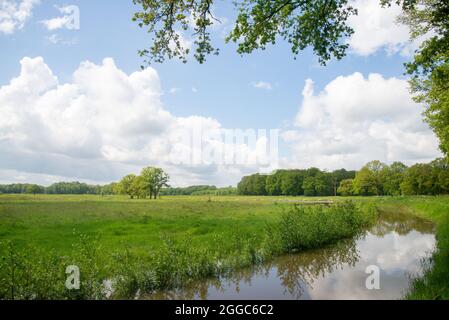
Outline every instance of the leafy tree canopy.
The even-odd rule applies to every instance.
[[[318,58],[320,63],[324,65],[332,58],[341,59],[345,55],[348,45],[345,40],[353,33],[353,29],[347,23],[350,16],[358,14],[356,10],[348,0],[237,0],[234,3],[237,15],[234,27],[227,37],[225,42],[233,42],[237,44],[237,52],[241,54],[247,54],[259,49],[265,50],[268,45],[276,43],[279,38],[286,40],[291,46],[291,50],[294,56],[310,46]],[[133,18],[141,28],[145,28],[153,37],[153,41],[150,47],[139,51],[140,56],[146,57],[146,63],[157,62],[162,62],[167,58],[179,58],[185,63],[190,52],[183,43],[180,31],[190,31],[194,38],[194,57],[198,62],[203,63],[209,54],[219,54],[219,49],[213,44],[210,34],[210,30],[213,25],[222,22],[213,15],[212,8],[214,0],[133,0],[134,4],[140,6],[140,11],[136,12]],[[405,11],[413,9],[420,0],[380,0],[380,5],[387,6],[394,2],[402,6]]]
[[[440,148],[444,154],[449,155],[449,1],[445,0],[419,0],[417,6],[412,6],[406,10],[400,20],[410,27],[412,39],[426,36],[427,38],[416,53],[413,61],[406,64],[406,69],[408,74],[412,75],[411,84],[411,88],[416,101],[423,103],[427,106],[425,113],[425,119],[438,137],[440,141]]]
[[[237,53],[248,54],[258,49],[265,50],[269,44],[274,45],[280,38],[285,40],[290,44],[293,57],[306,48],[311,48],[318,58],[319,62],[324,65],[333,58],[340,59],[345,56],[348,45],[346,40],[354,31],[348,24],[348,18],[358,13],[349,0],[235,0],[236,20],[233,28],[225,40],[237,44]],[[411,77],[411,86],[416,101],[425,103],[427,107],[425,118],[440,140],[440,148],[447,156],[449,152],[449,14],[449,0],[378,0],[380,5],[384,7],[396,4],[402,7],[403,12],[398,21],[410,27],[412,39],[423,37],[427,38],[415,53],[414,59],[405,65],[406,71]],[[194,40],[194,57],[200,63],[205,62],[207,55],[218,54],[219,50],[211,39],[210,30],[214,24],[220,22],[212,13],[213,0],[132,0],[140,9],[133,18],[141,28],[145,28],[152,36],[152,44],[147,48],[139,51],[140,56],[145,57],[145,63],[162,62],[167,58],[178,58],[186,63],[191,50],[185,46],[180,32],[191,32]]]

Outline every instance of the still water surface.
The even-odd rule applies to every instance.
[[[422,274],[422,259],[430,254],[435,246],[434,226],[429,222],[410,215],[398,214],[383,214],[378,224],[356,239],[347,240],[330,247],[281,257],[262,265],[239,271],[225,278],[207,280],[194,283],[183,289],[158,292],[144,298],[149,299],[264,299],[268,300],[285,299],[400,299],[409,288],[410,277]],[[366,267],[376,265],[380,270],[380,290],[367,290],[365,283],[367,278]]]

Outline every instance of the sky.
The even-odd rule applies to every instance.
[[[221,49],[219,56],[210,56],[202,66],[191,58],[187,64],[172,60],[140,69],[143,61],[136,52],[151,45],[151,36],[130,19],[139,8],[130,0],[111,1],[101,0],[0,0],[0,183],[30,182],[48,185],[57,181],[80,181],[98,184],[116,181],[128,173],[138,173],[144,166],[160,166],[170,174],[172,185],[214,184],[218,186],[235,185],[243,175],[258,172],[269,172],[278,168],[358,169],[375,158],[389,164],[397,160],[409,164],[429,161],[440,156],[437,139],[422,119],[423,106],[412,101],[402,63],[409,61],[420,40],[410,42],[408,28],[395,22],[400,9],[395,6],[385,9],[374,0],[353,0],[353,5],[359,9],[359,15],[349,20],[356,33],[346,40],[349,45],[348,55],[340,61],[333,60],[323,68],[309,48],[294,58],[287,43],[281,41],[265,50],[242,56],[237,54],[235,44],[225,44],[224,39],[232,27],[236,13],[230,1],[216,1],[212,12],[221,20],[212,29],[213,42]],[[242,130],[256,131],[255,141],[226,141],[215,132],[238,132]],[[230,153],[232,158],[242,153],[247,161],[218,161]],[[277,151],[269,160],[261,161],[268,145]],[[182,38],[187,47],[192,45],[192,33],[184,32]],[[198,129],[201,133],[201,147],[192,142]],[[219,156],[205,159],[204,150]]]

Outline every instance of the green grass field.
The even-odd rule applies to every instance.
[[[116,267],[121,268],[126,265],[127,280],[124,291],[130,292],[148,284],[148,276],[141,274],[139,270],[151,263],[158,271],[166,269],[171,271],[159,277],[158,285],[162,287],[176,286],[189,277],[199,278],[214,274],[214,261],[229,258],[229,268],[243,266],[256,262],[258,255],[269,257],[263,244],[273,241],[267,235],[267,226],[278,223],[295,201],[316,201],[320,198],[212,196],[187,196],[165,197],[159,200],[133,200],[118,196],[86,196],[0,195],[0,242],[12,241],[17,250],[26,250],[30,245],[44,252],[52,252],[57,256],[70,256],[81,247],[75,246],[81,234],[96,238],[103,255],[112,256],[118,254]],[[435,270],[428,273],[421,282],[416,281],[410,298],[448,298],[448,260],[447,247],[448,241],[449,197],[351,198],[356,202],[371,203],[393,210],[407,210],[432,220],[438,225],[438,251],[435,255]],[[318,239],[318,231],[312,236],[313,244],[296,244],[301,248],[320,245],[353,234],[356,230],[337,220],[333,221],[333,216],[326,211],[318,214],[327,215],[326,221],[315,219],[316,213],[309,221],[310,225],[301,225],[301,221],[295,221],[302,230],[327,230],[328,239]],[[99,259],[94,264],[110,265],[112,261]],[[347,198],[326,198],[322,200],[343,201]],[[165,258],[159,260],[152,256],[152,251]],[[173,282],[172,273],[177,275],[179,282]],[[194,260],[194,265],[189,265],[186,259]],[[87,264],[98,258],[90,257]],[[99,266],[95,272],[103,273]],[[174,247],[167,243],[181,244]],[[281,255],[286,250],[278,250]]]
[[[244,235],[258,236],[266,224],[277,220],[282,210],[292,205],[294,201],[317,201],[321,198],[257,197],[221,196],[184,196],[164,197],[159,200],[132,200],[124,196],[106,196],[20,195],[0,195],[0,239],[13,240],[20,246],[31,242],[48,249],[55,249],[63,253],[71,248],[77,234],[99,235],[105,249],[119,251],[125,247],[137,251],[150,249],[162,244],[161,235],[176,239],[187,237],[203,246],[219,234],[225,236],[237,233]],[[328,200],[333,198],[322,198]]]
[[[100,235],[104,249],[119,251],[126,247],[137,251],[150,249],[162,243],[161,236],[168,236],[175,239],[188,237],[204,246],[219,233],[225,236],[234,232],[256,235],[269,222],[278,219],[281,205],[275,205],[282,199],[249,197],[179,197],[166,197],[160,200],[131,200],[126,197],[115,196],[111,197],[91,196],[0,196],[0,239],[14,240],[19,246],[31,242],[48,249],[53,248],[61,252],[70,250],[77,233]]]

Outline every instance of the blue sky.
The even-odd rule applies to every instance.
[[[387,76],[401,76],[403,72],[402,64],[405,59],[398,55],[388,55],[381,53],[368,57],[350,55],[341,61],[333,61],[326,67],[320,67],[315,56],[309,50],[301,54],[294,60],[288,45],[282,42],[266,51],[243,56],[237,54],[233,44],[225,44],[220,30],[216,34],[216,43],[220,45],[221,55],[209,57],[207,63],[202,66],[193,60],[185,65],[177,61],[169,61],[164,64],[155,64],[154,68],[159,72],[164,90],[168,91],[172,88],[182,88],[177,95],[167,95],[164,99],[167,108],[177,115],[183,116],[197,114],[217,118],[227,127],[281,127],[285,119],[290,118],[297,112],[301,90],[306,79],[311,77],[316,83],[317,88],[321,88],[337,76],[349,74],[358,71],[365,74],[377,72]],[[119,68],[128,73],[138,70],[143,60],[137,54],[137,50],[146,47],[151,41],[150,36],[130,20],[137,8],[131,1],[123,0],[111,2],[106,0],[82,1],[70,1],[70,3],[79,6],[81,14],[81,30],[61,30],[49,33],[39,21],[61,15],[55,7],[67,2],[47,1],[36,7],[31,19],[24,28],[12,36],[1,36],[1,45],[5,50],[2,56],[0,81],[3,85],[20,72],[18,61],[25,56],[43,56],[46,62],[61,80],[68,81],[80,62],[88,60],[99,64],[105,57],[112,57]],[[232,5],[223,1],[218,1],[215,11],[218,16],[231,17],[234,13]],[[64,38],[77,40],[76,45],[52,44],[45,38],[57,34]],[[274,89],[269,92],[251,89],[250,82],[265,81],[273,84]],[[192,93],[192,86],[198,89],[197,95]]]
[[[424,124],[417,124],[422,106],[414,105],[406,95],[405,78],[403,74],[403,63],[412,57],[407,52],[415,45],[404,38],[404,27],[391,23],[399,8],[381,9],[366,0],[354,0],[362,9],[360,18],[351,22],[359,38],[349,39],[351,46],[348,56],[340,61],[332,61],[325,67],[319,66],[316,58],[308,49],[293,60],[289,46],[281,40],[277,45],[266,50],[243,56],[237,55],[234,44],[225,44],[223,35],[231,28],[234,14],[232,5],[226,1],[217,1],[214,10],[215,15],[222,18],[223,24],[214,29],[212,37],[221,50],[220,56],[211,56],[203,66],[192,59],[186,65],[174,60],[152,65],[160,83],[160,97],[155,103],[177,121],[194,116],[215,120],[222,128],[242,129],[277,128],[281,130],[280,153],[281,157],[280,166],[304,167],[313,165],[328,169],[345,166],[353,170],[374,156],[387,163],[398,160],[410,163],[438,156],[435,138]],[[58,84],[73,83],[74,74],[85,60],[100,66],[105,58],[113,58],[116,69],[128,75],[139,71],[142,61],[136,51],[150,45],[151,37],[130,20],[137,8],[130,0],[111,1],[101,0],[70,1],[0,0],[0,12],[5,10],[16,25],[13,30],[4,28],[0,17],[0,85],[3,90],[21,73],[21,60],[25,57],[33,58],[42,57],[43,62],[58,79]],[[61,179],[101,182],[113,181],[126,170],[138,171],[141,165],[140,161],[97,157],[85,166],[103,165],[103,160],[114,167],[113,173],[92,177],[88,170],[72,168],[69,160],[66,168],[53,169],[34,166],[30,163],[16,166],[13,161],[5,161],[11,151],[10,159],[18,155],[15,151],[54,155],[54,150],[33,150],[26,146],[33,144],[31,135],[17,127],[0,127],[0,143],[4,143],[3,162],[0,155],[0,183],[27,180],[46,184]],[[179,168],[172,169],[179,185],[198,183],[234,184],[242,174],[258,169],[252,166],[243,169],[210,167],[193,176],[188,166],[181,173]],[[80,8],[80,30],[69,30],[63,26],[54,30],[48,30],[43,22],[63,15],[58,8],[72,4]],[[346,125],[354,126],[354,135],[340,132],[342,142],[323,152],[327,145],[325,130],[332,129],[335,134]],[[3,118],[17,116],[18,111],[11,99],[4,99]],[[26,7],[27,19],[14,19],[13,10],[20,11],[20,4],[32,4]],[[302,94],[308,79],[313,81],[313,93],[308,98]],[[64,150],[58,156],[68,157],[76,164],[77,152]],[[352,152],[351,143],[365,144],[366,149]],[[368,109],[384,110],[378,104],[391,106],[382,112],[363,112]],[[401,150],[410,141],[415,142],[414,149]],[[401,110],[409,117],[403,118],[391,110]],[[331,110],[331,98],[338,102],[335,110]],[[378,74],[382,79],[370,79],[369,74]],[[314,112],[322,115],[314,120],[309,117]],[[381,139],[375,130],[389,134]],[[2,112],[2,96],[0,90],[0,117]],[[264,88],[257,88],[255,84],[264,82]],[[336,96],[339,92],[349,93],[342,97]],[[403,126],[404,122],[416,124]],[[25,145],[22,136],[27,136]],[[354,118],[350,114],[361,114]],[[384,96],[391,100],[381,100]],[[331,84],[329,91],[324,89]]]

